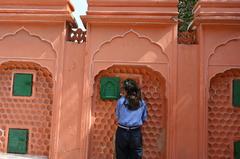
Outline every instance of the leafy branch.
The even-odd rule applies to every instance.
[[[197,1],[198,0],[179,0],[178,9],[179,13],[178,18],[180,21],[180,23],[178,29],[181,33],[182,32],[188,31],[188,27],[190,23],[191,23],[193,19],[193,15],[192,10]]]

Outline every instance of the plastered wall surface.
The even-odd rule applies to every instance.
[[[0,59],[1,65],[9,61],[15,61],[21,65],[16,68],[9,65],[8,69],[17,71],[22,72],[35,71],[37,76],[38,76],[37,70],[34,70],[34,66],[28,66],[29,62],[39,66],[47,69],[51,75],[52,80],[51,83],[52,83],[51,90],[54,92],[58,92],[56,87],[59,80],[59,67],[57,67],[60,61],[61,57],[63,53],[63,45],[62,45],[64,25],[60,23],[53,23],[52,25],[48,23],[38,23],[38,24],[30,22],[26,23],[16,23],[12,22],[8,23],[1,22],[0,55]],[[39,103],[39,110],[35,109],[37,104],[32,104],[28,109],[33,109],[32,111],[37,113],[36,114],[32,113],[33,115],[28,118],[27,113],[24,117],[24,120],[30,120],[22,125],[16,121],[14,125],[11,126],[11,121],[15,122],[15,115],[9,117],[9,123],[4,128],[7,136],[9,127],[20,128],[28,128],[30,132],[29,144],[28,153],[36,155],[53,156],[56,152],[57,147],[54,143],[58,140],[58,136],[53,134],[57,133],[60,122],[58,122],[58,111],[55,110],[59,108],[58,99],[60,94],[54,93],[48,98],[51,98],[51,106],[48,110],[46,105],[46,113],[44,114],[48,114],[50,110],[50,117],[44,116],[39,116],[35,114],[41,115],[40,108],[42,107],[43,111],[45,106]],[[44,126],[38,125],[34,125],[34,121],[40,120],[41,118],[42,124],[48,125],[46,131]],[[2,152],[6,152],[7,144],[7,140],[5,140]],[[25,98],[19,97],[20,103],[24,104]],[[47,89],[48,85],[41,85],[42,89]],[[19,115],[19,122],[21,122],[22,117]],[[12,88],[12,83],[10,83],[9,88]],[[12,77],[12,72],[8,75]],[[41,97],[37,94],[37,99]],[[17,114],[17,109],[11,112],[16,112]],[[46,119],[49,123],[44,123]],[[22,111],[20,112],[24,112],[24,106]],[[10,77],[9,80],[13,80]],[[27,112],[32,112],[28,110],[27,110]],[[39,80],[40,77],[36,78]],[[32,98],[29,102],[31,103]],[[35,136],[37,133],[37,138]],[[11,95],[11,92],[8,93]]]
[[[52,158],[60,158],[57,156],[60,149],[58,142],[65,142],[60,139],[60,126],[65,123],[60,117],[61,113],[63,80],[63,69],[66,34],[66,21],[72,21],[70,13],[73,9],[71,5],[68,1],[62,0],[39,1],[25,0],[21,1],[11,0],[10,1],[0,2],[1,6],[0,30],[0,59],[1,67],[10,61],[14,61],[21,64],[17,67],[9,65],[9,69],[8,73],[12,75],[11,70],[36,72],[37,82],[41,76],[40,85],[36,85],[37,91],[43,91],[48,88],[48,84],[41,84],[44,80],[43,74],[38,75],[39,68],[37,71],[32,65],[28,66],[28,63],[33,63],[33,66],[35,65],[48,70],[51,77],[51,92],[51,100],[49,108],[45,105],[40,105],[41,101],[40,100],[41,96],[38,92],[36,95],[37,103],[34,98],[29,100],[19,96],[20,104],[24,104],[26,99],[30,104],[30,106],[25,108],[25,103],[22,109],[19,108],[20,113],[19,120],[24,123],[15,123],[14,128],[21,128],[25,127],[29,128],[30,135],[28,149],[27,153],[37,155],[43,155]],[[10,115],[8,121],[9,122],[14,122],[16,117]],[[4,127],[6,136],[11,123]],[[6,152],[6,142],[5,140],[4,151],[2,148],[2,152]],[[10,112],[18,114],[18,109]],[[41,122],[37,125],[33,125],[41,119],[42,123]],[[44,113],[49,115],[41,115],[41,108]],[[26,108],[26,115],[21,114]],[[29,118],[27,113],[33,111]],[[41,125],[43,124],[47,124],[46,128]],[[10,84],[7,89],[12,88]],[[0,98],[5,98],[2,94]],[[12,93],[10,89],[8,94]],[[31,104],[32,100],[36,102]],[[9,80],[13,80],[10,77]],[[61,155],[65,155],[63,152]]]
[[[66,47],[64,60],[63,83],[63,87],[62,91],[63,91],[61,111],[60,117],[60,121],[61,125],[60,126],[59,137],[60,139],[59,144],[58,157],[59,159],[78,158],[79,154],[81,150],[79,146],[81,142],[79,136],[81,133],[80,117],[81,111],[84,111],[84,106],[80,103],[82,103],[83,76],[84,61],[85,49],[85,43],[80,45],[76,43],[66,42]]]
[[[208,158],[224,157],[225,158],[233,158],[234,151],[233,150],[233,143],[239,140],[239,136],[236,130],[238,129],[238,123],[234,121],[235,117],[238,113],[238,109],[234,109],[232,103],[232,80],[238,78],[237,69],[240,65],[240,63],[236,60],[239,56],[238,51],[237,51],[240,43],[239,38],[240,33],[238,24],[234,26],[227,26],[220,29],[216,26],[206,27],[208,26],[203,27],[205,31],[203,37],[206,41],[204,52],[207,66],[206,69],[208,73],[206,76],[208,80],[207,81],[207,88],[206,93],[207,97],[206,102],[208,106],[207,113],[207,126],[208,134],[207,132],[208,152]],[[219,120],[226,120],[230,122],[234,122],[234,124],[222,122],[220,125],[214,125],[219,123],[218,119]],[[220,133],[221,138],[214,138]],[[227,120],[228,119],[227,114],[230,114],[231,119]],[[226,145],[224,148],[218,145],[223,145],[222,144]],[[212,29],[216,29],[213,33]],[[226,127],[222,129],[218,127]]]
[[[198,73],[199,67],[199,56],[196,51],[199,46],[197,45],[178,45],[178,71],[177,82],[178,80],[177,87],[177,102],[174,108],[173,112],[174,119],[176,122],[174,127],[176,132],[175,133],[175,149],[174,158],[180,159],[191,158],[198,158],[198,133],[199,135],[198,126],[198,121],[199,99],[199,71]],[[183,145],[184,142],[184,147]]]
[[[89,12],[82,18],[87,28],[87,41],[80,44],[67,41],[67,31],[66,23],[74,23],[70,16],[71,5],[65,0],[56,0],[36,2],[11,0],[7,2],[0,2],[0,8],[5,14],[0,13],[0,68],[1,73],[0,80],[0,118],[2,118],[0,125],[0,152],[6,152],[8,128],[12,126],[18,128],[29,128],[30,132],[29,147],[30,154],[47,156],[51,159],[110,159],[114,158],[114,135],[116,127],[114,113],[116,101],[105,101],[99,98],[99,82],[101,77],[120,77],[121,81],[129,77],[136,79],[142,89],[144,99],[146,100],[149,108],[149,119],[143,128],[144,148],[144,159],[191,159],[224,158],[234,159],[233,152],[233,142],[239,140],[239,134],[238,109],[233,109],[229,101],[231,97],[231,80],[239,77],[239,40],[240,34],[238,17],[239,1],[230,1],[200,0],[195,10],[195,20],[193,26],[197,28],[197,45],[177,45],[177,22],[174,18],[177,14],[177,1],[173,0],[165,1],[147,1],[143,0],[130,2],[123,0],[89,0]],[[36,72],[36,96],[30,100],[23,98],[15,99],[11,97],[11,87],[12,73],[20,70]],[[14,9],[9,13],[8,5],[12,4]],[[34,5],[34,11],[27,10]],[[37,92],[49,91],[41,94]]]
[[[223,75],[227,72],[239,68],[239,62],[235,60],[239,58],[238,49],[239,43],[238,39],[239,35],[239,22],[236,20],[237,16],[237,11],[239,7],[239,1],[223,1],[219,2],[215,1],[199,1],[197,7],[195,7],[196,23],[200,24],[198,29],[199,33],[199,50],[198,50],[200,57],[200,100],[199,119],[200,133],[198,138],[200,143],[199,154],[202,158],[213,158],[217,157],[234,159],[233,150],[233,146],[228,147],[225,152],[221,151],[221,147],[217,148],[219,144],[224,142],[221,139],[213,140],[214,133],[218,134],[218,132],[213,130],[212,124],[218,122],[213,122],[213,118],[220,118],[212,114],[227,113],[224,108],[233,109],[229,102],[232,98],[229,94],[232,90],[230,78],[234,78],[230,75],[225,78],[218,78]],[[231,145],[238,140],[233,138],[229,133],[229,137],[225,139],[224,143]],[[216,101],[215,97],[223,95],[222,102],[219,98],[218,105],[214,105],[212,101]],[[225,93],[221,92],[220,89],[224,90],[226,85],[228,85]],[[210,3],[216,7],[210,11]],[[217,91],[212,91],[211,87],[220,87],[213,90],[219,90]],[[231,129],[226,127],[222,133]],[[214,152],[218,152],[218,156],[214,156]],[[221,107],[222,109],[221,113],[217,109]],[[230,15],[234,18],[227,19]],[[231,139],[232,144],[229,143]]]
[[[90,65],[87,66],[89,71],[86,76],[92,85],[93,79],[98,73],[115,64],[128,65],[130,73],[127,69],[126,76],[131,76],[130,69],[132,67],[144,65],[152,69],[152,70],[161,72],[163,78],[167,80],[165,93],[168,99],[172,97],[169,93],[172,91],[169,85],[171,81],[172,75],[170,71],[171,68],[175,67],[170,57],[173,57],[175,53],[175,48],[176,44],[170,40],[176,35],[174,30],[176,27],[172,25],[174,28],[164,25],[159,28],[155,27],[151,27],[153,31],[147,30],[143,27],[137,27],[121,26],[123,27],[111,26],[107,27],[108,33],[102,31],[106,28],[101,25],[94,25],[90,27],[92,31],[88,36],[89,40],[87,47],[88,52],[86,58]],[[151,156],[153,159],[160,155],[164,158],[167,154],[167,147],[169,143],[165,143],[168,137],[168,134],[163,135],[171,128],[166,126],[163,132],[161,128],[157,134],[156,139],[151,140],[154,144],[152,145],[165,145],[158,149],[158,146],[146,149],[146,158]],[[91,145],[97,145],[97,144],[90,142],[89,158],[92,156],[97,157],[101,156],[101,152],[102,152],[105,158],[113,157],[114,151],[113,145],[110,150],[97,152],[101,150],[92,148]],[[101,129],[104,125],[99,124],[99,128],[94,126],[95,116],[93,107],[91,107],[91,131],[95,132]],[[166,117],[171,113],[171,108],[167,107],[166,110]],[[114,140],[111,136],[107,148]],[[111,109],[114,112],[115,107],[114,102]],[[111,131],[109,135],[114,136],[114,131]],[[162,105],[167,105],[171,102],[167,101]],[[158,129],[158,124],[151,129]],[[155,31],[159,31],[158,35],[154,34]],[[102,105],[98,108],[105,110]],[[170,120],[165,119],[166,125]],[[91,87],[89,91],[93,93]],[[147,73],[152,71],[146,70]],[[163,152],[159,151],[164,148]],[[113,114],[110,118],[114,118]],[[146,128],[146,134],[148,131]],[[150,140],[147,140],[147,144]]]
[[[32,23],[25,23],[21,24],[11,23],[10,24],[6,23],[1,23],[0,36],[1,36],[0,41],[1,50],[0,59],[2,62],[7,61],[10,59],[33,60],[43,65],[46,65],[50,71],[54,73],[55,77],[56,69],[55,70],[57,59],[60,55],[62,45],[61,41],[62,37],[63,26],[56,24],[51,25],[43,23],[43,26]],[[9,44],[13,45],[15,47],[9,47]]]
[[[153,126],[144,129],[146,137],[145,143],[146,148],[144,158],[171,158],[171,147],[174,141],[169,139],[173,132],[171,128],[172,124],[172,111],[176,93],[173,89],[176,84],[174,80],[176,68],[176,34],[177,26],[172,20],[162,24],[160,18],[164,19],[164,15],[174,15],[176,10],[173,7],[175,0],[172,4],[159,2],[156,8],[152,7],[155,2],[140,1],[127,5],[126,1],[111,1],[104,3],[101,1],[90,1],[89,14],[83,19],[91,31],[88,33],[86,49],[87,53],[85,59],[90,65],[85,66],[85,70],[90,71],[85,73],[84,90],[83,98],[87,99],[88,96],[93,94],[93,96],[98,98],[96,93],[94,87],[99,85],[96,82],[101,75],[103,70],[107,73],[109,68],[114,67],[112,75],[118,75],[117,71],[126,65],[126,69],[120,72],[125,72],[126,76],[131,76],[138,65],[147,67],[146,71],[154,77],[158,73],[166,80],[166,84],[165,88],[161,87],[166,96],[167,101],[158,108],[165,107],[165,115],[160,115],[159,121],[165,120],[166,126],[161,127],[157,124],[158,116],[151,121]],[[83,133],[87,134],[91,132],[91,137],[85,139],[86,144],[82,143],[82,147],[89,147],[88,154],[82,154],[82,158],[100,157],[109,158],[114,157],[114,145],[110,146],[114,140],[115,124],[111,124],[114,129],[105,133],[111,138],[106,137],[107,144],[104,148],[90,145],[97,145],[92,143],[105,141],[96,137],[105,125],[98,122],[95,125],[95,121],[101,121],[106,114],[107,108],[102,115],[97,115],[98,109],[104,105],[103,101],[98,101],[96,105],[95,97],[93,101],[89,99],[84,102],[84,105],[89,105],[90,107],[85,109],[85,114],[81,115],[84,119],[89,119],[82,122],[81,124],[91,128]],[[169,4],[169,12],[163,14],[164,9],[160,10],[162,4]],[[113,114],[115,105],[114,103],[107,103],[110,114]],[[150,107],[156,108],[152,101],[150,96],[148,96],[150,103]],[[111,23],[105,23],[104,17],[105,13]],[[146,8],[142,7],[141,10],[137,10],[139,6],[144,6],[145,3]],[[118,2],[124,8],[120,8],[116,5]],[[131,16],[126,16],[126,13],[131,14],[132,19],[127,19]],[[115,14],[122,15],[118,17],[114,19]],[[149,134],[153,134],[153,138],[148,138]],[[141,13],[143,18],[137,19]],[[116,65],[124,65],[117,69]],[[112,123],[114,115],[110,115]],[[142,91],[148,95],[148,90]],[[156,103],[163,103],[159,100],[156,100]],[[104,5],[110,5],[111,7],[104,7]],[[145,85],[150,89],[151,85]],[[150,18],[150,14],[155,15]],[[155,23],[157,18],[159,23]],[[152,75],[150,69],[154,72]],[[141,77],[145,75],[140,73]],[[141,72],[141,68],[140,70],[136,72]],[[152,13],[149,12],[152,9]]]

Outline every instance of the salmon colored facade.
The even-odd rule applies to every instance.
[[[240,14],[240,0],[221,1],[213,0],[199,0],[194,9],[194,22],[192,27],[196,29],[197,43],[190,45],[178,44],[178,0],[88,0],[89,5],[87,15],[81,17],[87,29],[87,33],[72,30],[76,24],[70,14],[74,9],[67,0],[43,0],[39,1],[29,0],[9,0],[0,2],[0,152],[9,152],[10,129],[28,129],[27,155],[47,156],[51,159],[113,159],[115,154],[114,147],[114,135],[116,128],[116,123],[114,115],[116,100],[103,100],[100,96],[102,77],[117,77],[122,81],[127,78],[134,78],[141,87],[143,97],[147,101],[149,117],[143,128],[144,159],[234,159],[234,143],[240,140],[240,109],[232,104],[233,92],[232,81],[240,78]],[[14,86],[15,74],[32,74],[32,96],[14,96]]]

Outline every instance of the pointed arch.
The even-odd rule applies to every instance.
[[[5,57],[22,57],[40,59],[56,59],[57,55],[57,52],[52,43],[49,41],[36,34],[34,34],[30,31],[24,27],[22,27],[13,32],[4,34],[0,39],[0,56]],[[15,46],[10,46],[13,45]]]
[[[219,64],[224,65],[234,65],[239,64],[239,61],[237,57],[240,57],[239,54],[238,50],[240,50],[240,37],[234,37],[236,38],[229,39],[226,41],[220,44],[216,47],[215,47],[213,52],[210,55],[208,60],[208,64],[211,65],[215,65]]]
[[[113,61],[117,62],[126,61],[132,62],[136,61],[137,62],[158,63],[168,63],[169,61],[167,54],[164,51],[163,47],[159,44],[155,42],[154,42],[149,38],[145,36],[141,36],[140,34],[133,30],[129,30],[123,34],[114,37],[108,41],[106,41],[100,45],[100,46],[93,56],[93,61]]]

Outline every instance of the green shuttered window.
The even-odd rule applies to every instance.
[[[32,94],[32,85],[33,75],[31,74],[20,73],[16,73],[15,75],[14,73],[13,91],[13,96],[31,96]]]
[[[232,98],[233,102],[233,106],[236,107],[240,107],[240,79],[235,79],[237,80],[233,80],[233,92],[232,97],[233,99]]]
[[[240,159],[240,141],[238,141],[234,143],[234,159]]]
[[[120,96],[120,78],[116,77],[103,77],[102,79],[101,77],[100,84],[100,95],[102,99],[118,99]]]
[[[8,148],[7,152],[10,153],[25,154],[27,153],[28,141],[28,130],[24,129],[9,129],[8,142]]]

